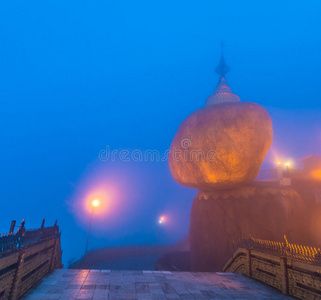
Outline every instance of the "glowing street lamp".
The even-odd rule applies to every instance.
[[[166,223],[167,220],[165,216],[160,216],[158,220],[159,225],[161,226]],[[157,243],[159,246],[160,242],[161,228],[159,227],[157,231]]]
[[[162,215],[159,219],[158,223],[161,224],[165,223],[166,222],[166,218],[163,216]]]
[[[93,201],[92,204],[93,207],[98,207],[100,204],[99,199],[98,201],[97,199]]]
[[[92,209],[90,221],[88,232],[87,240],[86,244],[85,253],[86,254],[88,250],[88,245],[90,233],[91,227],[94,211],[95,208],[99,207],[100,203],[101,202],[97,199],[96,199],[92,201],[91,206],[92,204]]]

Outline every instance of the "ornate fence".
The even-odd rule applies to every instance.
[[[300,299],[321,299],[321,251],[319,248],[303,246],[289,243],[284,236],[284,242],[276,242],[265,240],[257,239],[250,236],[249,239],[243,239],[237,242],[234,246],[233,255],[223,268],[223,272],[234,272],[243,274],[261,281],[282,291],[282,293],[293,296]]]
[[[25,229],[25,221],[23,220],[17,232],[14,232],[15,225],[15,221],[12,222],[9,233],[0,235],[0,299],[18,299],[42,278],[48,273],[57,268],[62,268],[61,257],[62,253],[60,243],[60,235],[59,228],[56,221],[53,227],[44,227],[45,220],[43,220],[40,228],[36,229]]]

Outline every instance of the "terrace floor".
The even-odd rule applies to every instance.
[[[41,280],[39,284],[32,290],[27,293],[23,298],[28,300],[35,299],[110,299],[142,299],[146,300],[157,299],[290,299],[290,297],[285,296],[276,290],[265,285],[259,282],[239,274],[227,273],[174,272],[164,271],[121,271],[99,270],[69,270],[59,269]]]

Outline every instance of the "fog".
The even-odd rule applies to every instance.
[[[93,197],[102,197],[105,206],[95,214],[89,248],[112,245],[174,243],[188,235],[190,209],[196,190],[181,186],[172,178],[166,159],[160,160],[124,161],[119,155],[114,159],[104,159],[99,155],[108,147],[112,150],[144,153],[149,150],[157,150],[162,156],[168,150],[179,124],[191,113],[205,105],[206,98],[213,93],[218,80],[214,70],[221,56],[220,41],[225,40],[224,55],[231,70],[227,75],[227,80],[233,92],[243,101],[257,102],[266,108],[273,120],[274,140],[262,168],[270,168],[279,160],[292,160],[295,167],[297,159],[308,154],[321,155],[320,59],[321,47],[321,2],[312,0],[303,4],[298,1],[200,1],[68,1],[2,1],[0,5],[0,149],[1,153],[0,190],[0,233],[7,232],[13,218],[19,222],[25,217],[27,228],[40,227],[42,218],[46,216],[46,225],[52,225],[57,218],[62,234],[63,259],[65,264],[72,257],[78,258],[84,253],[90,214],[85,204]],[[157,221],[161,214],[169,217],[166,226],[160,227]]]

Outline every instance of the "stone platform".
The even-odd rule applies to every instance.
[[[121,271],[99,270],[67,270],[59,269],[46,277],[32,290],[27,293],[23,298],[28,300],[35,299],[39,300],[50,299],[100,299],[142,299],[146,300],[157,299],[292,299],[283,295],[278,291],[252,279],[239,274],[227,273],[176,272],[160,271]]]

